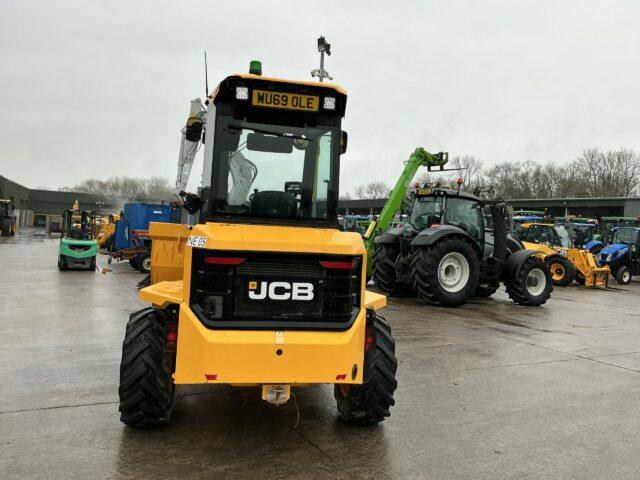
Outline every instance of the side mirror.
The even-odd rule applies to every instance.
[[[179,193],[183,201],[183,207],[187,212],[191,214],[195,214],[202,207],[203,203],[202,199],[197,195],[189,193],[183,191]]]
[[[342,154],[346,153],[347,149],[348,139],[348,135],[346,131],[342,130],[341,132],[340,147],[340,153]]]

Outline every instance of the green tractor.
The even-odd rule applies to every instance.
[[[62,233],[59,247],[58,266],[59,270],[75,269],[80,270],[88,270],[95,271],[96,267],[96,256],[98,252],[98,244],[96,238],[96,219],[95,212],[75,209],[71,210],[65,210],[62,215],[63,219],[62,226]]]
[[[0,199],[0,232],[2,236],[11,236],[15,235],[16,231],[16,216],[14,213],[14,207],[10,200]]]
[[[522,305],[539,306],[546,302],[552,291],[551,275],[545,264],[508,233],[509,206],[500,200],[483,200],[472,194],[460,191],[461,179],[457,188],[419,188],[413,197],[409,221],[396,228],[388,229],[391,220],[407,198],[408,186],[419,167],[426,167],[430,172],[449,171],[456,169],[444,169],[448,159],[447,153],[432,154],[419,147],[410,156],[377,221],[371,223],[365,235],[365,244],[368,254],[368,273],[384,293],[391,296],[415,296],[432,304],[452,307],[462,305],[473,297],[490,297],[503,282],[511,299]]]

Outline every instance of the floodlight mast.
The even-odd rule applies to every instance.
[[[318,51],[320,52],[320,68],[312,70],[311,73],[312,77],[318,77],[321,84],[326,77],[329,80],[334,80],[324,68],[324,54],[331,55],[330,49],[331,45],[327,42],[324,36],[320,36],[317,40]]]

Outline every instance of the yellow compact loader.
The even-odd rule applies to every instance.
[[[543,223],[529,222],[518,225],[518,236],[526,249],[536,251],[538,255],[549,267],[554,285],[563,286],[571,284],[573,280],[588,287],[607,286],[610,270],[608,266],[598,267],[592,254],[585,250],[571,247],[571,240],[567,231],[563,226]]]
[[[347,134],[340,129],[348,95],[338,85],[262,77],[260,62],[251,62],[250,74],[235,74],[224,79],[207,99],[206,108],[194,109],[185,129],[187,142],[198,143],[203,133],[205,146],[203,184],[198,196],[181,192],[187,212],[199,212],[199,222],[193,227],[177,224],[151,223],[152,246],[151,285],[140,291],[140,299],[152,305],[129,316],[123,347],[119,389],[121,420],[129,426],[148,427],[166,424],[170,421],[175,384],[226,384],[259,387],[263,399],[276,405],[288,401],[292,388],[315,384],[333,384],[339,414],[347,423],[374,424],[388,417],[396,385],[395,343],[388,322],[375,311],[387,304],[384,296],[365,290],[367,256],[360,233],[339,231],[337,214],[340,155],[346,151]]]

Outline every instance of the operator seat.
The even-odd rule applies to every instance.
[[[254,215],[261,216],[292,218],[296,218],[297,205],[297,201],[295,197],[288,192],[278,191],[270,191],[266,190],[256,192],[250,196],[250,213]]]

